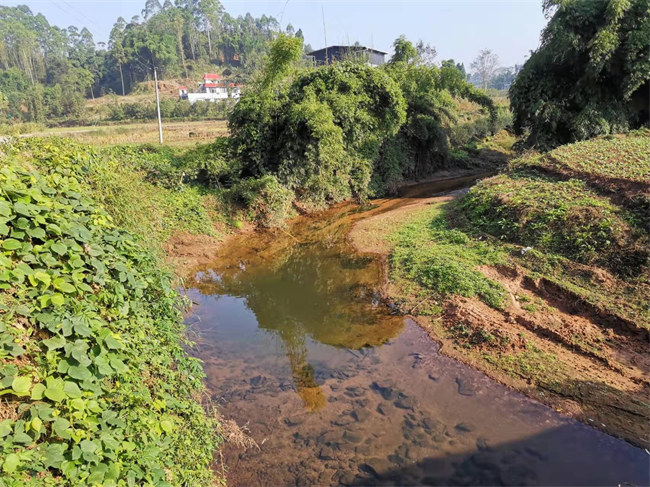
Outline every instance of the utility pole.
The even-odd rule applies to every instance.
[[[155,90],[157,110],[158,125],[159,133],[159,143],[163,145],[163,138],[162,125],[160,107],[160,102],[158,85],[156,68],[154,66],[153,71],[154,69]]]

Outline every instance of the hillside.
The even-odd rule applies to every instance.
[[[383,251],[389,253],[390,293],[404,312],[414,315],[433,336],[445,344],[442,351],[481,368],[494,377],[626,440],[647,446],[650,390],[647,348],[650,327],[647,205],[650,182],[650,133],[646,129],[626,136],[606,137],[559,148],[547,154],[526,156],[512,162],[505,172],[480,182],[464,195],[450,202],[448,197],[415,204],[395,218],[388,213],[359,224],[351,236],[358,247],[373,249],[366,239],[374,231],[384,243]],[[395,220],[402,223],[397,231],[392,230]]]

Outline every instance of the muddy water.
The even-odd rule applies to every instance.
[[[492,381],[478,371],[439,354],[438,346],[412,321],[393,314],[380,295],[382,270],[377,260],[355,255],[344,241],[350,224],[359,218],[412,202],[413,198],[467,184],[467,180],[454,180],[419,188],[399,200],[382,200],[372,209],[363,211],[351,205],[343,205],[316,217],[297,219],[287,230],[243,236],[227,245],[212,265],[198,270],[186,293],[198,304],[186,321],[200,332],[199,355],[205,362],[209,389],[223,416],[244,425],[260,447],[243,450],[227,444],[224,450],[229,485],[615,485],[625,483],[647,485],[650,481],[648,453],[567,418]]]

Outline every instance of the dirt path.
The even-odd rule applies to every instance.
[[[646,448],[650,445],[650,361],[648,333],[613,315],[604,314],[578,299],[570,292],[543,278],[532,278],[526,268],[516,265],[498,268],[484,267],[478,269],[487,277],[502,284],[508,293],[506,308],[497,311],[476,298],[452,297],[442,302],[442,313],[426,316],[418,311],[423,307],[421,298],[414,295],[411,283],[392,282],[389,278],[385,285],[385,293],[397,302],[402,311],[412,316],[432,337],[441,343],[443,353],[476,367],[495,379],[559,410],[609,433]],[[377,254],[386,263],[393,246],[390,236],[397,228],[415,218],[433,204],[443,204],[454,196],[422,198],[408,205],[361,220],[354,225],[349,235],[350,242],[359,252]],[[610,275],[602,276],[616,286],[616,279]]]

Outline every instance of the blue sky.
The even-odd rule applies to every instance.
[[[542,0],[284,0],[221,0],[229,14],[236,16],[248,12],[256,16],[264,14],[275,16],[284,26],[290,22],[296,29],[302,28],[307,42],[317,49],[324,46],[322,10],[324,11],[328,45],[359,42],[389,52],[394,39],[403,33],[413,41],[421,39],[435,46],[438,52],[438,60],[452,58],[464,62],[467,68],[481,48],[490,48],[498,54],[502,65],[507,66],[523,62],[530,51],[538,46],[540,32],[546,23],[541,7]],[[52,24],[65,27],[71,24],[88,27],[93,33],[96,41],[106,41],[112,25],[119,15],[128,20],[142,11],[145,0],[0,0],[1,5],[27,4],[34,12],[42,12]]]

